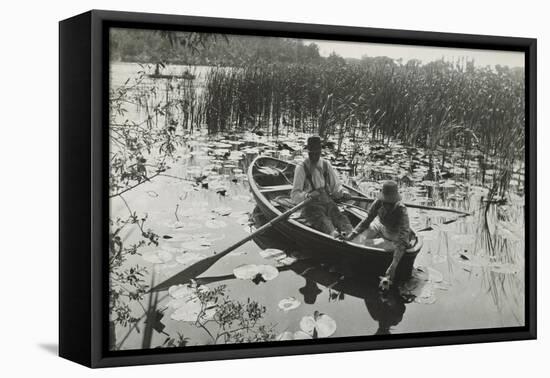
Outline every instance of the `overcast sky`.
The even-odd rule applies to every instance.
[[[411,59],[417,59],[425,63],[443,58],[449,61],[455,61],[461,57],[474,58],[476,66],[497,65],[507,65],[510,67],[524,67],[524,53],[520,52],[468,49],[446,48],[419,46],[413,46],[386,44],[377,44],[357,42],[322,41],[316,40],[304,40],[305,45],[311,42],[316,43],[319,47],[321,56],[327,56],[334,52],[339,55],[346,58],[360,58],[365,55],[372,57],[379,56],[386,56],[395,59],[403,58],[403,63]]]

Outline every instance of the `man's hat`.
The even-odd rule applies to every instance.
[[[308,137],[306,146],[305,148],[309,151],[321,151],[322,149],[321,143],[321,139],[318,135],[315,135]]]
[[[386,181],[383,185],[381,192],[378,197],[378,199],[384,202],[392,203],[396,203],[402,199],[401,195],[398,192],[398,186],[396,182],[394,181]]]

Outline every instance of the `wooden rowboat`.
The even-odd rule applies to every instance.
[[[393,246],[390,242],[377,245],[372,241],[358,243],[339,240],[317,230],[308,225],[298,212],[287,220],[275,224],[274,228],[300,248],[311,252],[320,259],[327,260],[340,260],[344,259],[360,267],[361,271],[366,271],[379,275],[383,274],[392,261],[393,255]],[[267,220],[271,220],[286,210],[291,204],[289,198],[296,164],[270,157],[264,157],[260,156],[253,161],[248,170],[248,178],[251,190],[257,204],[258,209]],[[421,239],[417,239],[412,247],[407,250],[400,263],[396,273],[398,278],[408,278],[411,273],[414,261],[422,247]],[[340,205],[341,209],[348,217],[354,226],[368,214],[358,202],[350,201]],[[367,198],[364,194],[349,186],[343,185],[352,195]]]

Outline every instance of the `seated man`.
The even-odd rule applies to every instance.
[[[344,190],[335,171],[329,162],[321,158],[321,140],[319,136],[312,136],[308,138],[306,148],[308,151],[308,157],[296,168],[293,183],[293,188],[291,192],[291,198],[294,203],[298,203],[303,201],[307,198],[314,198],[304,209],[302,213],[305,218],[312,224],[314,228],[335,237],[344,236],[344,237],[352,231],[352,226],[348,218],[342,214],[332,198],[345,200],[350,198],[350,194]]]
[[[407,248],[410,248],[411,230],[409,224],[409,220],[406,206],[401,201],[401,197],[398,193],[398,187],[396,182],[392,181],[388,181],[383,184],[382,190],[378,197],[373,203],[370,208],[367,218],[360,222],[346,240],[351,240],[366,229],[366,239],[382,238],[393,242],[396,246],[392,261],[385,274],[381,279],[380,287],[387,290],[394,280],[396,269]]]

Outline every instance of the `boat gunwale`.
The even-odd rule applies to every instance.
[[[347,241],[341,241],[293,219],[287,219],[284,221],[303,233],[309,233],[319,237],[321,242],[329,244],[333,244],[337,247],[347,249],[354,253],[361,254],[367,253],[381,257],[387,257],[391,256],[392,251],[374,247],[370,247],[356,243]],[[253,170],[259,160],[270,160],[288,165],[292,165],[296,166],[298,164],[268,156],[258,156],[253,160],[248,168],[248,179],[251,190],[255,197],[276,216],[283,213],[273,205],[266,196],[262,194],[260,187],[253,178]],[[418,239],[417,243],[407,251],[405,256],[411,258],[417,255],[420,251],[423,245],[422,241]],[[365,198],[368,198],[364,194],[348,185],[342,184],[345,188]]]

